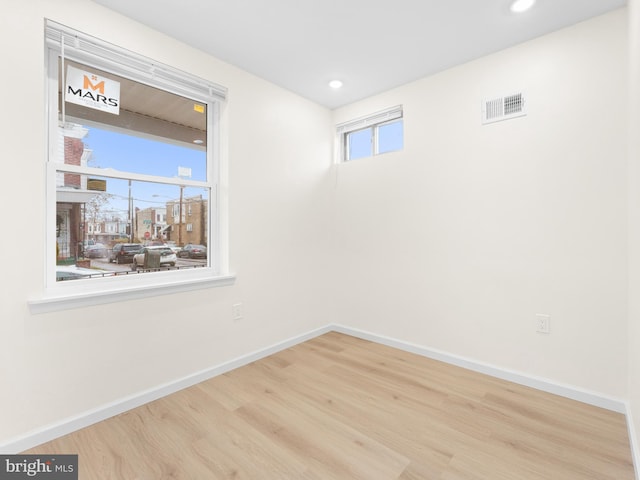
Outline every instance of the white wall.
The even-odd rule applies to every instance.
[[[335,254],[340,273],[337,320],[347,325],[501,367],[618,398],[626,397],[627,368],[626,117],[627,18],[623,9],[336,110],[335,124],[398,104],[405,105],[405,146],[404,151],[335,166],[336,186],[335,212],[336,222]],[[480,125],[480,100],[521,90],[525,92],[529,116],[486,126]],[[551,314],[551,335],[535,333],[535,313]]]
[[[628,384],[631,416],[634,421],[632,435],[637,443],[640,434],[640,296],[639,292],[640,288],[640,133],[640,0],[629,0],[628,4],[629,12],[629,45],[630,79],[629,172],[629,252],[630,256],[629,269],[629,335],[629,377]],[[635,447],[636,461],[640,461],[640,447],[636,442]],[[640,465],[636,463],[637,474],[640,479]]]
[[[327,324],[324,275],[328,225],[326,179],[331,160],[332,137],[329,111],[107,10],[88,0],[2,1],[0,16],[0,40],[6,46],[2,74],[3,110],[0,121],[3,188],[0,192],[3,208],[2,269],[5,281],[0,293],[0,443],[105,404],[207,368]],[[230,266],[237,275],[237,285],[41,315],[30,315],[26,301],[42,292],[43,277],[45,122],[44,99],[44,21],[45,17],[228,87],[227,121],[230,195]],[[244,320],[233,323],[231,305],[242,301]]]
[[[14,437],[333,322],[373,332],[616,397],[626,397],[628,379],[637,421],[640,389],[631,381],[640,368],[638,341],[627,343],[626,60],[626,14],[621,10],[405,86],[331,113],[309,102],[85,0],[4,1],[0,18],[0,36],[6,46],[2,82],[4,114],[0,118],[4,186],[0,194],[4,207],[3,270],[11,282],[0,290],[0,445]],[[239,276],[235,286],[171,295],[161,302],[154,298],[32,316],[25,302],[42,290],[45,134],[43,21],[46,17],[229,87],[228,115],[230,202],[230,265]],[[401,103],[405,108],[405,151],[332,167],[332,124]],[[527,117],[484,127],[480,125],[480,99],[524,89],[530,110]],[[534,313],[552,314],[551,336],[534,333]],[[242,301],[245,319],[235,324],[231,319],[231,304]],[[632,315],[632,332],[640,330]]]

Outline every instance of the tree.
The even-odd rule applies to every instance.
[[[91,197],[91,198],[86,204],[86,214],[89,221],[96,224],[103,220],[104,216],[102,213],[103,208],[108,204],[113,195],[106,192],[101,192]]]

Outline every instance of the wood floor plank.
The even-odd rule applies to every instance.
[[[271,356],[58,439],[23,453],[57,454],[78,453],[80,480],[126,479],[301,480],[550,480],[634,480],[634,474],[624,415],[619,414],[340,333],[330,332]]]

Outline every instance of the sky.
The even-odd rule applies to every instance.
[[[83,139],[85,147],[92,150],[92,156],[87,166],[102,168],[111,168],[119,171],[142,174],[148,174],[170,178],[178,178],[179,167],[188,168],[191,172],[191,180],[206,181],[206,155],[204,151],[111,131],[90,127],[84,127],[89,129],[89,134]],[[180,186],[132,181],[131,193],[135,208],[164,207],[167,201],[180,198]],[[128,210],[129,186],[127,180],[107,178],[107,192],[112,196],[109,201],[109,205],[104,207],[104,211],[111,211],[126,218]],[[197,190],[186,188],[182,195],[187,196],[203,193],[202,189]]]

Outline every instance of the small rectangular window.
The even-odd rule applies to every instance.
[[[403,149],[403,113],[402,106],[398,106],[364,117],[337,125],[337,131],[341,147],[341,155],[342,161],[348,161],[399,150]]]

